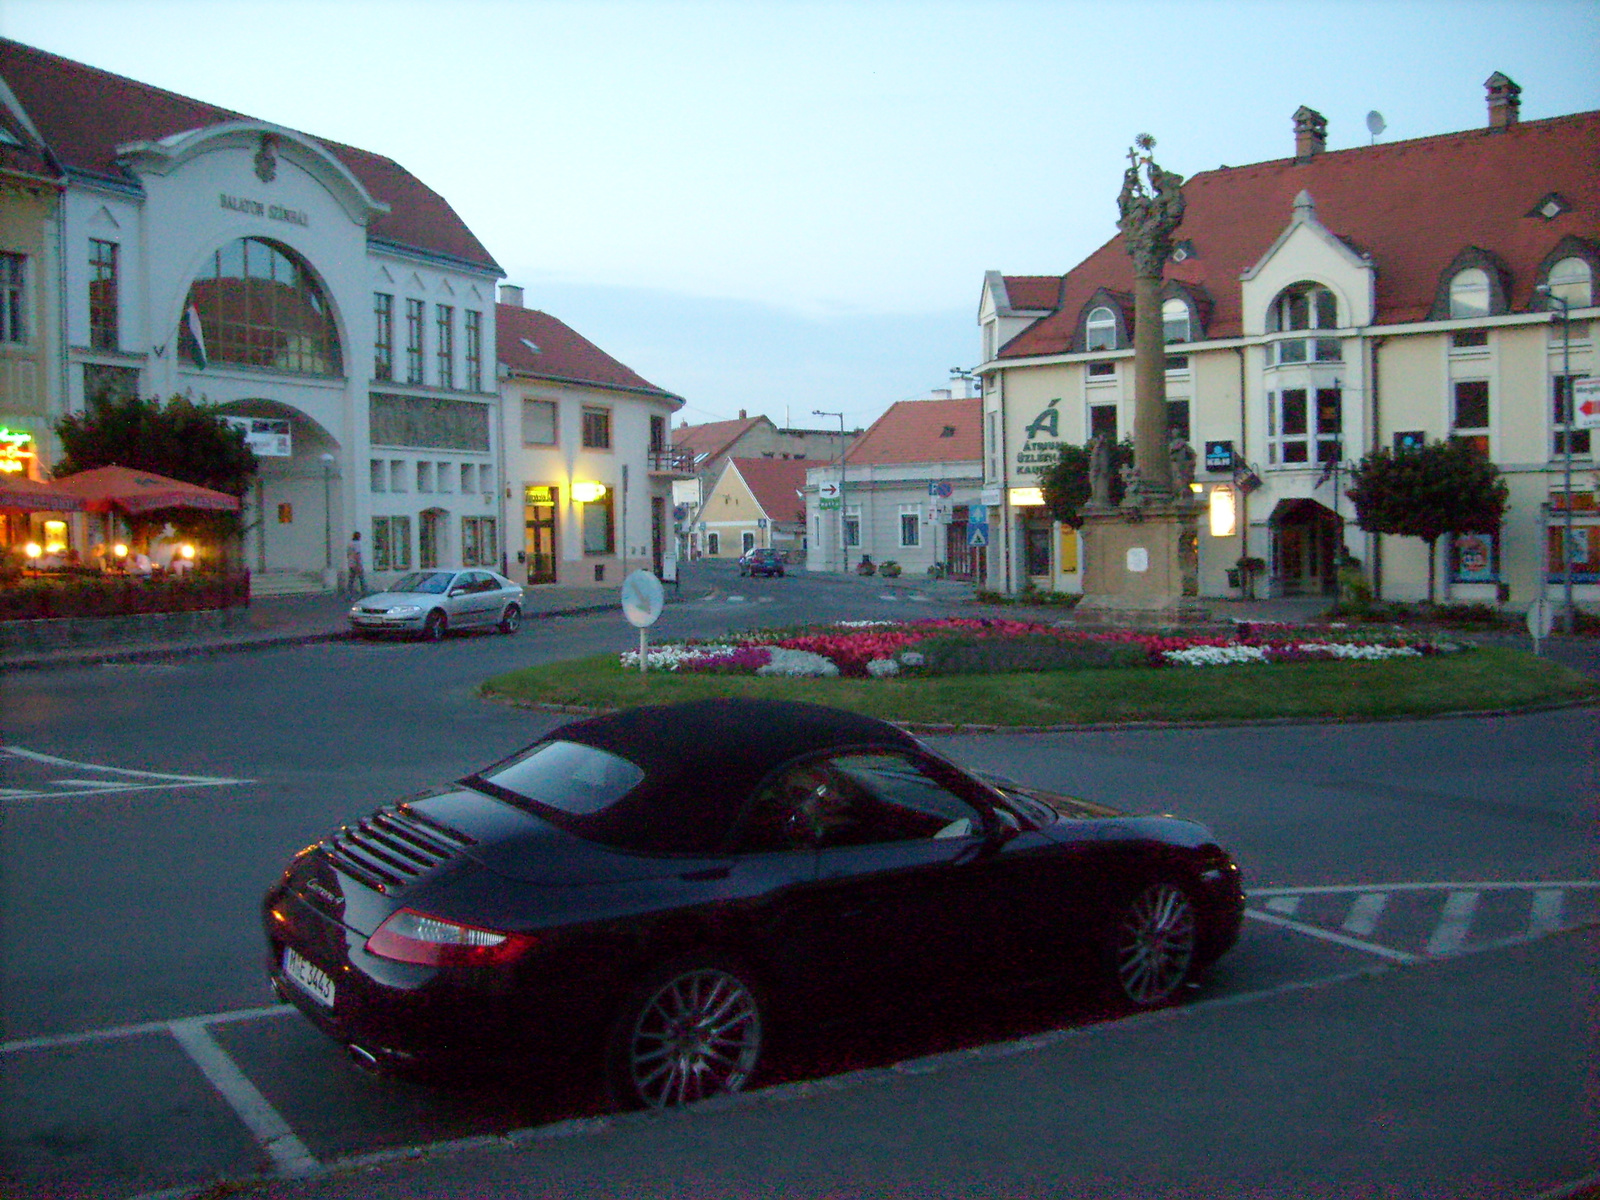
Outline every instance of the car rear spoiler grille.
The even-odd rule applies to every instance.
[[[440,823],[426,819],[404,804],[379,810],[354,827],[345,826],[321,844],[324,851],[337,867],[371,888],[383,892],[409,884],[453,859],[469,845],[475,844],[475,839]]]

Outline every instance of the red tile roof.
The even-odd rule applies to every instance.
[[[678,407],[683,399],[653,384],[597,347],[558,319],[542,311],[498,303],[496,307],[497,358],[515,375],[605,387],[649,394],[669,399]]]
[[[1015,310],[1054,310],[1059,300],[1062,281],[1060,276],[1008,276],[1003,278],[1010,307]]]
[[[158,139],[220,123],[256,119],[134,81],[0,37],[0,74],[34,123],[51,152],[66,170],[127,185],[136,182],[116,161],[117,145]],[[314,138],[349,169],[374,198],[388,204],[392,210],[369,225],[369,237],[502,273],[492,257],[445,200],[392,160],[360,149]]]
[[[729,465],[736,467],[769,520],[789,522],[804,519],[804,501],[799,493],[805,482],[806,470],[819,464],[801,459],[730,458]]]
[[[1513,312],[1527,309],[1539,265],[1566,234],[1594,240],[1600,227],[1600,111],[1520,123],[1500,131],[1484,129],[1317,154],[1305,162],[1287,159],[1200,173],[1185,183],[1186,212],[1175,239],[1192,242],[1195,256],[1167,266],[1166,278],[1204,287],[1215,304],[1206,336],[1223,339],[1241,334],[1240,276],[1258,262],[1290,222],[1297,193],[1308,191],[1322,225],[1376,263],[1376,324],[1402,323],[1427,318],[1442,274],[1462,250],[1475,246],[1500,256],[1512,274],[1509,304]],[[999,352],[1002,358],[1062,353],[1068,349],[1083,306],[1098,288],[1130,293],[1133,285],[1132,263],[1118,234],[1063,277],[1059,310],[1018,334]],[[1557,192],[1573,207],[1552,221],[1528,214],[1550,192]]]
[[[846,456],[850,465],[980,461],[982,457],[981,398],[956,398],[948,399],[903,401],[893,404],[857,441]]]
[[[705,423],[698,425],[681,427],[673,430],[673,444],[675,448],[691,450],[698,458],[714,460],[724,455],[738,440],[761,423],[772,424],[766,416],[759,416]]]

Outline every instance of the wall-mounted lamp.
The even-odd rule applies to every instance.
[[[606,484],[590,481],[573,483],[572,494],[574,499],[582,503],[591,503],[596,502],[604,498],[608,490]]]

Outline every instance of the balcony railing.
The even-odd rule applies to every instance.
[[[648,469],[653,474],[666,474],[686,476],[692,476],[694,472],[694,452],[686,448],[671,448],[649,450]]]

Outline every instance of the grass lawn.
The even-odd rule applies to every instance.
[[[484,683],[482,694],[514,703],[577,706],[599,710],[717,696],[753,696],[818,702],[908,724],[1028,726],[1147,721],[1206,722],[1271,718],[1360,720],[1527,707],[1600,698],[1600,685],[1569,669],[1524,652],[1485,647],[1465,653],[1369,662],[1321,662],[1224,666],[1084,670],[888,679],[830,678],[762,678],[736,675],[624,671],[610,653],[507,673]]]

